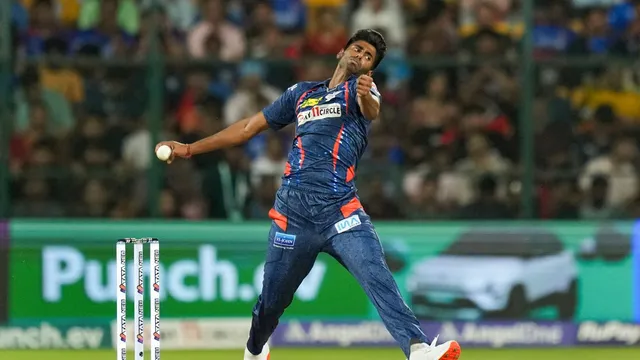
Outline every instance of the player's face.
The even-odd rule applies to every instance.
[[[346,49],[339,54],[340,58],[340,63],[347,68],[348,71],[353,74],[365,74],[370,73],[373,67],[376,55],[376,50],[374,46],[364,41],[360,40],[354,42]]]

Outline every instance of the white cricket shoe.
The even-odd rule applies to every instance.
[[[438,337],[437,335],[430,345],[425,344],[427,343],[412,345],[410,356],[408,360],[456,360],[460,357],[461,349],[457,341],[448,341],[440,345],[436,345]]]
[[[265,344],[260,355],[254,355],[246,348],[245,347],[244,360],[269,360],[270,358],[270,350],[268,344]]]

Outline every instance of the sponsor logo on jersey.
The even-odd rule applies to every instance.
[[[330,101],[339,95],[342,91],[335,91],[335,92],[328,94],[325,98],[326,101]]]
[[[311,98],[305,99],[299,107],[300,109],[305,108],[315,106],[319,104],[322,99],[322,97],[317,97],[319,98]]]
[[[296,236],[294,235],[284,233],[276,232],[274,237],[273,246],[278,247],[286,249],[291,249],[294,247],[295,243]]]
[[[298,127],[309,121],[313,121],[318,120],[329,118],[336,118],[341,117],[341,104],[327,104],[323,105],[315,106],[309,110],[298,113],[297,117],[298,121]]]
[[[336,223],[334,226],[338,233],[342,233],[351,229],[357,226],[361,225],[361,220],[360,220],[358,215],[354,215],[347,218]]]

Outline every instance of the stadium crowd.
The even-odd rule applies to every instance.
[[[498,219],[519,217],[522,168],[519,125],[523,91],[518,56],[524,28],[521,0],[100,0],[11,0],[14,62],[13,134],[10,145],[12,216],[133,218],[148,216],[149,168],[154,159],[149,110],[151,88],[144,61],[152,50],[154,23],[159,30],[158,44],[167,65],[162,91],[162,137],[190,143],[260,110],[296,81],[330,78],[337,53],[355,28],[376,28],[384,34],[391,49],[374,76],[384,100],[380,121],[374,121],[367,153],[359,165],[357,185],[366,211],[375,219]],[[590,67],[548,62],[536,67],[532,124],[535,134],[535,217],[550,219],[602,219],[640,216],[636,123],[640,122],[640,73],[633,66],[600,60]],[[245,145],[164,166],[159,205],[162,218],[266,219],[284,168],[293,130],[291,125],[280,133],[268,132]],[[543,61],[567,54],[592,59],[637,56],[640,49],[640,0],[535,0],[533,39],[535,59]],[[461,63],[428,63],[442,56],[456,57]],[[92,58],[92,63],[69,62],[81,58]]]

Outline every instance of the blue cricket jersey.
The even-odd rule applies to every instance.
[[[291,186],[314,192],[338,194],[350,193],[356,190],[354,178],[357,165],[365,150],[368,142],[367,137],[372,123],[364,117],[357,101],[357,76],[353,75],[346,81],[333,88],[328,87],[330,80],[319,82],[300,82],[290,87],[275,101],[263,109],[263,113],[270,127],[274,130],[278,130],[295,121],[297,128],[282,181],[282,186]],[[380,102],[381,96],[374,84],[371,91],[372,95]]]

